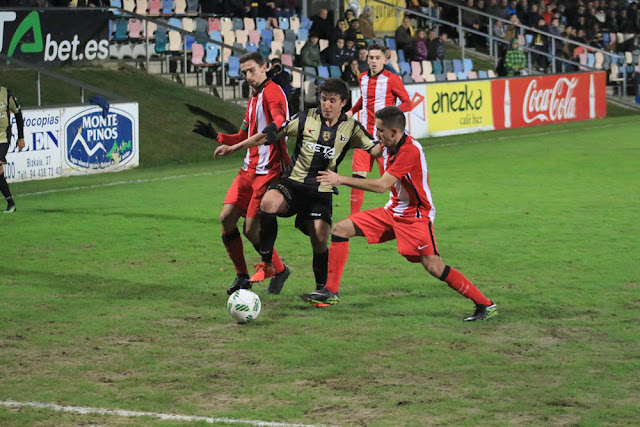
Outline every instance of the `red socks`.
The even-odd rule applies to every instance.
[[[328,273],[326,288],[331,292],[336,293],[339,291],[339,287],[345,264],[347,260],[349,251],[349,243],[348,239],[340,238],[332,235],[332,243],[329,250]]]
[[[281,273],[284,269],[284,265],[277,252],[274,247],[273,251],[272,260],[272,261],[276,274]]]
[[[228,254],[234,265],[238,275],[247,275],[248,273],[244,255],[242,239],[237,228],[235,230],[227,233],[223,232],[222,239]]]
[[[472,300],[476,304],[482,304],[488,306],[492,304],[490,300],[484,296],[480,290],[474,285],[461,273],[457,270],[448,266],[447,266],[440,280],[444,281],[453,289],[462,295]]]

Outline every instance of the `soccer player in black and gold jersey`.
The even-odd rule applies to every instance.
[[[3,195],[8,203],[7,208],[3,213],[10,213],[15,212],[16,208],[8,184],[4,175],[4,166],[7,162],[6,157],[11,140],[11,128],[10,111],[15,115],[18,134],[17,147],[20,152],[25,146],[23,131],[23,119],[21,110],[18,102],[16,98],[7,88],[0,86],[0,191]]]
[[[271,186],[263,198],[260,207],[261,211],[260,252],[263,261],[249,281],[254,282],[262,281],[275,274],[272,262],[273,247],[277,236],[277,216],[287,217],[296,215],[296,227],[309,236],[313,251],[313,268],[317,288],[322,288],[327,281],[328,258],[327,246],[332,218],[332,187],[321,186],[317,180],[318,172],[326,170],[337,171],[338,166],[344,158],[349,148],[362,148],[375,157],[381,156],[382,149],[358,122],[342,113],[350,91],[341,79],[328,79],[319,87],[321,97],[320,108],[301,111],[279,129],[269,125],[261,134],[257,134],[241,143],[233,146],[221,146],[216,149],[215,157],[223,156],[248,147],[272,143],[285,136],[295,138],[296,142],[290,165],[279,180]]]

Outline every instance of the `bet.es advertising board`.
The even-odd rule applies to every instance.
[[[439,136],[493,129],[491,81],[464,81],[452,83],[432,84],[427,85],[428,132],[430,136]]]

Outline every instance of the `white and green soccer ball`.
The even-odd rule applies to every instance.
[[[243,324],[256,319],[259,315],[261,310],[261,302],[259,296],[253,292],[245,289],[241,289],[234,292],[229,298],[227,303],[227,307],[230,313],[231,317],[239,323]]]

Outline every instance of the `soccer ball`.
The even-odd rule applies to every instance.
[[[261,302],[258,295],[246,289],[241,289],[234,292],[229,298],[227,303],[227,307],[230,313],[231,317],[239,323],[243,324],[256,319],[261,311]]]

